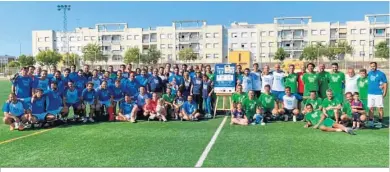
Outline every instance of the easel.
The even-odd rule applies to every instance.
[[[231,110],[231,108],[230,107],[226,108],[225,109],[226,99],[229,98],[230,105],[231,107],[232,99],[232,93],[216,93],[216,100],[214,108],[214,114],[213,118],[215,118],[216,114],[217,109],[218,110],[224,110],[222,111]],[[223,103],[222,108],[218,108],[218,105],[219,99],[221,96],[222,98]]]

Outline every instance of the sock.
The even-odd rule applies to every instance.
[[[293,119],[293,121],[296,122],[296,116],[294,114]]]
[[[113,121],[115,117],[114,116],[113,111],[114,113],[113,107],[108,107],[107,109],[109,116],[109,121]]]

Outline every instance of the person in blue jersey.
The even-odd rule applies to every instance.
[[[34,76],[39,78],[40,77],[41,77],[42,68],[40,67],[38,67],[35,69]]]
[[[212,82],[208,77],[207,75],[203,75],[202,90],[202,95],[204,106],[205,117],[207,118],[211,118],[212,108],[211,101],[213,90],[214,90],[212,86]]]
[[[182,109],[182,106],[186,100],[184,96],[182,94],[180,90],[178,92],[177,90],[177,94],[176,97],[173,102],[174,112],[174,116],[176,121],[179,117]]]
[[[178,89],[181,90],[184,97],[187,98],[187,96],[189,96],[191,94],[192,80],[189,74],[189,72],[184,72],[183,77],[184,83],[181,88]]]
[[[53,78],[49,81],[51,81],[50,83],[56,82],[58,91],[59,91],[61,95],[63,94],[65,90],[65,86],[67,83],[67,82],[63,80],[65,80],[64,77],[63,78],[60,71],[56,71]]]
[[[199,71],[196,72],[196,77],[192,80],[191,89],[191,94],[189,95],[193,96],[193,99],[196,103],[197,101],[198,107],[199,105],[198,109],[201,110],[203,109],[203,105],[202,92],[203,78],[202,80],[201,72]]]
[[[100,79],[103,74],[104,74],[103,69],[101,65],[98,65],[100,66],[96,66],[98,67],[96,68],[98,72],[98,76]]]
[[[74,120],[83,120],[81,117],[84,115],[82,106],[81,101],[82,92],[77,90],[75,87],[73,82],[69,81],[68,84],[68,89],[66,89],[64,94],[63,96],[63,100],[66,104],[67,105],[63,108],[67,108],[69,112],[71,107],[73,108],[74,114]],[[64,118],[67,118],[69,113],[66,114],[65,113]]]
[[[183,120],[192,120],[196,121],[200,117],[200,113],[198,111],[197,107],[198,107],[197,103],[193,101],[192,96],[188,96],[187,100],[182,106],[182,110],[180,114],[180,118]]]
[[[110,72],[109,71],[105,71],[103,76],[101,77],[101,81],[107,81],[108,85],[114,85],[114,82],[114,81],[116,81],[111,78],[110,77]],[[101,85],[100,83],[99,87]]]
[[[117,76],[116,70],[115,72],[114,69],[112,65],[111,64],[108,68],[108,71],[110,74],[109,78],[113,79],[111,80],[116,80]]]
[[[31,113],[27,104],[22,101],[18,100],[15,94],[11,93],[10,95],[9,93],[8,99],[4,104],[2,109],[4,113],[3,122],[8,125],[10,125],[10,129],[11,131],[15,129],[21,130],[25,129],[23,124],[28,123],[31,117]]]
[[[369,118],[369,126],[373,128],[374,122],[374,110],[377,109],[379,114],[379,117],[378,122],[380,123],[380,127],[381,127],[383,120],[384,110],[383,112],[384,103],[384,99],[387,95],[388,83],[385,73],[377,69],[377,63],[375,62],[371,62],[370,64],[371,70],[368,74],[368,98]]]
[[[76,71],[76,65],[72,65],[70,69],[69,78],[72,82],[74,82],[76,77],[78,76],[78,71]]]
[[[141,69],[140,68],[136,68],[135,73],[136,78],[137,76],[141,75]]]
[[[118,116],[116,116],[116,120],[119,121],[129,121],[133,123],[137,122],[136,121],[136,117],[138,109],[138,106],[134,103],[129,95],[125,95],[124,100],[120,105]]]
[[[30,66],[28,66],[28,71],[27,75],[33,79],[33,80],[37,78],[34,74],[34,72],[36,68],[32,65]]]
[[[125,88],[127,84],[128,80],[128,78],[123,77],[123,72],[122,70],[118,70],[117,72],[117,76],[116,80],[119,80],[120,82],[120,86],[123,88]],[[115,85],[113,84],[115,84],[115,79],[113,83],[112,84],[113,85],[107,85],[109,86]]]
[[[66,84],[70,81],[71,81],[69,74],[70,76],[70,70],[71,69],[67,68],[65,69],[64,69],[62,78],[63,80],[64,86],[64,90],[68,88],[68,84]]]
[[[177,68],[174,68],[174,72],[171,76],[170,74],[168,81],[170,82],[174,81],[172,80],[175,79],[177,84],[179,87],[183,85],[184,84],[184,80],[182,76],[180,76],[179,72],[179,68],[175,67]]]
[[[89,79],[85,78],[83,70],[80,69],[78,72],[78,73],[77,77],[73,80],[74,85],[79,92],[82,92],[86,86],[86,85],[88,81],[88,80]]]
[[[128,78],[129,76],[129,72],[126,71],[126,65],[122,64],[121,66],[120,64],[120,70],[122,71],[122,75],[124,78]]]
[[[88,64],[84,64],[83,69],[83,74],[86,79],[90,78],[92,76],[92,72],[90,70],[90,66]]]
[[[195,66],[195,70],[194,67],[191,65],[189,68],[189,74],[191,78],[192,79],[196,77],[196,73],[198,70],[197,71],[198,66]]]
[[[150,98],[151,97],[146,91],[145,87],[141,86],[139,89],[139,93],[135,96],[134,100],[136,101],[139,111],[141,111],[140,114],[143,114],[143,109],[142,111],[144,104],[145,106],[146,98]]]
[[[98,71],[95,69],[94,71],[93,69],[92,76],[87,80],[90,82],[92,82],[95,90],[100,86],[102,81],[99,77],[98,75]]]
[[[127,84],[125,88],[125,93],[129,95],[132,98],[137,95],[140,87],[141,86],[135,78],[135,73],[130,73],[130,76],[128,80]]]
[[[253,84],[252,77],[251,77],[249,68],[246,68],[244,71],[244,73],[242,77],[242,85],[241,83],[243,91],[244,92],[248,92],[254,89],[252,88]]]
[[[51,82],[49,78],[46,76],[48,75],[46,70],[42,70],[41,77],[36,80],[34,80],[33,88],[36,89],[40,88],[39,89],[43,90],[43,91],[45,94],[48,90],[49,92],[50,86],[50,82]]]
[[[132,70],[132,64],[130,63],[126,65],[126,72],[130,73],[128,74],[131,75],[129,74],[135,72],[133,71]]]
[[[97,102],[96,97],[97,94],[94,88],[94,83],[90,82],[87,84],[87,88],[85,88],[82,92],[81,100],[85,106],[86,109],[84,110],[89,111],[89,117],[83,119],[83,123],[89,122],[88,121],[93,123],[94,121],[93,116],[94,118],[95,113],[97,110],[96,105],[97,107]]]
[[[116,115],[116,111],[118,105],[120,108],[120,103],[123,101],[125,93],[125,88],[120,86],[120,80],[116,80],[114,86],[109,87],[110,91],[111,90],[113,102],[112,101],[113,105],[114,112]]]
[[[256,64],[253,64],[253,69],[250,74],[252,79],[252,89],[255,93],[255,95],[258,99],[260,97],[262,84],[261,77],[261,69],[260,71],[258,63],[254,63]]]
[[[160,97],[162,96],[163,90],[163,83],[162,79],[158,76],[158,70],[156,67],[153,71],[152,75],[148,78],[147,90],[151,93],[155,93]]]
[[[46,96],[43,94],[43,90],[42,90],[38,88],[38,89],[35,90],[35,94],[33,94],[33,96],[31,100],[31,111],[32,115],[31,122],[33,123],[37,123],[41,125],[46,123],[46,124],[54,121],[57,118],[53,115],[52,114],[48,114],[46,110],[47,102]]]
[[[178,86],[176,78],[173,78],[171,82],[168,84],[168,88],[172,89],[171,90],[171,93],[174,95],[176,95],[177,90],[179,89],[179,84]]]
[[[50,81],[54,76],[56,71],[57,71],[57,67],[53,65],[51,66],[50,67],[50,72],[47,72],[47,77]]]
[[[142,71],[141,69],[141,74],[138,76],[136,76],[136,79],[141,86],[146,87],[148,82],[148,79],[147,72],[144,68]]]
[[[67,109],[62,108],[65,106],[65,105],[63,101],[62,100],[62,93],[58,88],[58,83],[56,82],[52,82],[51,84],[51,88],[48,92],[44,94],[46,98],[46,104],[47,102],[46,111],[48,115],[50,115],[55,116],[59,118],[62,118],[63,114],[67,113]]]
[[[115,119],[114,114],[112,94],[111,90],[108,87],[108,83],[105,81],[103,81],[99,89],[98,88],[96,92],[97,100],[97,105],[96,109],[103,111],[104,108],[107,113],[108,113],[108,120],[110,121],[114,121]]]
[[[12,86],[11,91],[13,93],[15,93],[16,97],[23,100],[23,101],[29,105],[32,102],[30,102],[32,94],[33,88],[33,78],[27,75],[27,70],[28,70],[25,66],[21,71],[21,75],[17,76],[12,82]]]

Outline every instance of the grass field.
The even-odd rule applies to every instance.
[[[214,120],[195,122],[171,122],[165,123],[141,121],[135,124],[118,122],[81,125],[75,125],[67,127],[59,127],[47,130],[31,130],[10,132],[8,126],[0,123],[0,167],[194,167],[216,130],[223,120],[223,116],[219,116]],[[204,162],[202,167],[389,167],[389,128],[375,130],[367,129],[357,131],[357,135],[353,136],[342,133],[327,133],[312,129],[303,129],[303,122],[291,123],[278,122],[263,126],[229,126],[229,119],[223,127],[216,141]],[[0,81],[0,101],[4,102],[11,86],[8,81]],[[386,97],[386,119],[388,122],[388,111],[389,97]]]

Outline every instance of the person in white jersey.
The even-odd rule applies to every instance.
[[[288,121],[292,117],[294,122],[298,121],[297,120],[297,116],[299,115],[298,104],[298,99],[295,95],[291,94],[291,89],[290,87],[286,87],[285,90],[285,94],[286,95],[282,96],[282,102],[281,107],[279,110],[279,114],[282,120],[283,119],[285,120],[283,121]]]
[[[248,92],[252,90],[253,83],[252,78],[250,74],[250,72],[249,68],[247,68],[244,70],[244,74],[242,76],[242,84],[243,92]]]
[[[275,69],[272,74],[273,76],[273,80],[271,90],[272,88],[272,93],[276,99],[277,98],[280,102],[281,100],[281,96],[284,92],[285,88],[283,78],[285,77],[285,73],[280,69],[280,64],[275,64]]]
[[[358,88],[357,81],[359,77],[360,79],[360,76],[355,74],[355,72],[353,68],[348,68],[347,75],[345,77],[345,93],[350,92],[353,94],[353,93],[358,92]]]
[[[272,73],[268,72],[270,71],[270,69],[268,65],[265,65],[263,68],[263,72],[261,74],[261,82],[262,80],[261,84],[262,84],[261,88],[261,92],[265,92],[264,86],[268,85],[272,86],[273,84],[273,77]]]
[[[262,85],[261,76],[261,70],[260,72],[258,63],[254,63],[256,64],[253,64],[253,71],[251,72],[252,82],[252,88],[255,93],[255,95],[258,99],[260,97]]]

